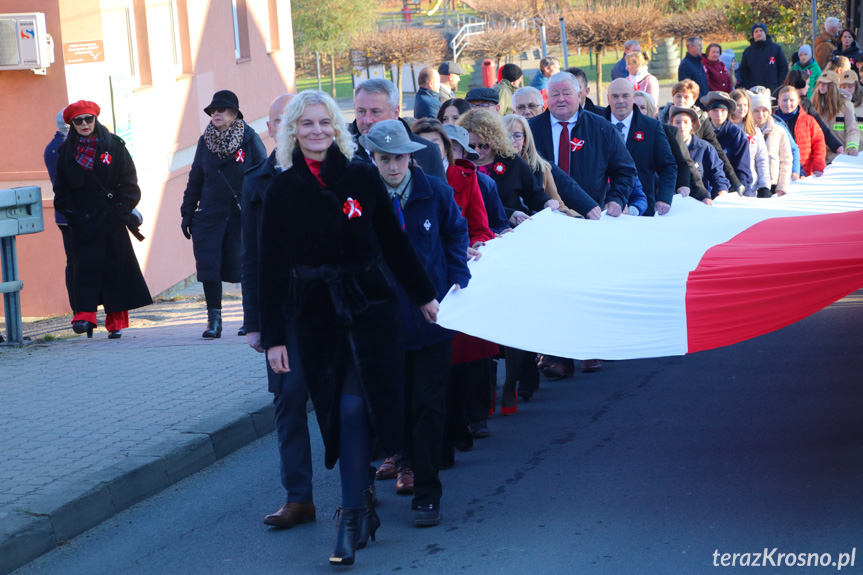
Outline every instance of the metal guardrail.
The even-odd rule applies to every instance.
[[[485,33],[486,29],[486,21],[476,21],[478,22],[467,23],[463,24],[459,30],[450,42],[450,46],[453,51],[453,59],[457,60],[469,42],[469,37]]]
[[[2,261],[2,283],[0,283],[0,291],[3,295],[8,345],[22,345],[24,341],[20,297],[20,292],[23,288],[23,283],[18,277],[16,242],[17,235],[41,232],[45,229],[41,201],[41,189],[35,186],[0,190],[0,261]],[[4,342],[1,335],[0,342]]]

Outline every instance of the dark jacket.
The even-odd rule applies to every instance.
[[[703,184],[696,165],[691,157],[685,142],[679,129],[673,126],[666,124],[662,124],[668,138],[672,153],[677,163],[678,173],[676,188],[687,187],[690,189],[690,196],[700,201],[710,196]]]
[[[550,163],[552,175],[558,193],[566,206],[584,216],[598,205],[592,197],[583,190],[577,182],[553,163]],[[540,169],[533,173],[536,180],[542,187],[542,173]]]
[[[727,157],[734,167],[735,172],[741,183],[745,189],[749,189],[753,181],[753,176],[751,170],[751,163],[748,138],[741,128],[733,124],[730,120],[727,120],[716,132],[716,137]]]
[[[627,78],[629,75],[626,65],[626,59],[627,58],[623,57],[616,63],[612,69],[611,74],[611,78],[612,80],[620,78]]]
[[[56,177],[58,154],[59,148],[66,139],[66,132],[56,131],[51,141],[46,147],[43,154],[44,163],[48,172],[51,183],[54,184]],[[66,225],[66,221],[64,217],[59,211],[55,210],[54,215],[56,225]]]
[[[654,207],[657,200],[671,205],[676,190],[677,174],[677,165],[661,123],[654,119],[643,115],[637,107],[633,106],[633,115],[625,144],[638,170],[638,177],[647,198],[647,209],[642,215],[651,216],[655,214]],[[604,115],[613,125],[617,120],[612,117],[609,107]],[[658,175],[658,182],[654,181]]]
[[[726,176],[730,183],[733,189],[728,191],[736,191],[740,188],[741,184],[739,179],[732,164],[718,141],[710,120],[706,112],[696,107],[695,109],[699,116],[700,128],[694,133],[698,138],[708,143],[714,147],[723,163]],[[664,123],[669,123],[669,111],[671,104],[661,107],[659,113],[659,120]]]
[[[423,145],[425,149],[420,150],[412,154],[414,159],[423,170],[425,174],[437,177],[442,180],[446,181],[446,175],[441,158],[441,152],[437,144],[413,134],[408,125],[403,119],[398,118],[409,135],[411,141]],[[349,130],[353,136],[357,147],[355,158],[369,163],[373,163],[367,152],[358,142],[359,132],[355,121],[349,125]]]
[[[414,102],[413,116],[418,119],[425,118],[436,118],[441,105],[438,93],[428,88],[420,87],[417,91]]]
[[[845,49],[841,49],[841,37],[837,42],[838,48],[834,49],[830,56],[845,56],[850,60],[851,68],[856,70],[855,65],[858,62],[863,61],[863,54],[857,42],[853,41],[849,48]]]
[[[711,197],[715,198],[720,190],[729,190],[729,182],[725,176],[722,164],[714,148],[707,143],[693,135],[688,145],[689,152],[695,164],[704,186],[710,191]]]
[[[478,171],[477,178],[488,218],[489,227],[494,232],[498,234],[502,233],[506,230],[511,229],[506,212],[500,198],[496,182],[489,176]]]
[[[412,189],[403,210],[405,229],[410,242],[436,289],[438,302],[442,300],[452,286],[457,283],[463,288],[467,286],[471,275],[468,269],[466,252],[469,240],[466,221],[454,199],[452,188],[437,178],[426,177],[419,168],[413,167],[411,171],[412,177]],[[454,332],[425,321],[419,308],[412,302],[404,288],[400,287],[400,314],[406,350],[420,350],[452,339]]]
[[[327,187],[322,187],[310,171],[300,150],[294,150],[291,168],[275,177],[264,199],[259,257],[261,328],[262,345],[266,348],[286,344],[289,317],[295,321],[299,357],[292,359],[301,363],[325,443],[325,465],[331,469],[339,458],[339,405],[346,368],[353,365],[363,388],[375,436],[384,453],[400,453],[402,448],[404,352],[399,317],[398,293],[388,270],[394,274],[416,306],[434,300],[437,293],[399,222],[377,168],[364,161],[348,161],[335,144],[329,149],[320,174]]]
[[[246,123],[242,145],[234,154],[222,159],[208,149],[202,135],[199,140],[181,207],[181,217],[193,217],[191,229],[198,281],[205,282],[227,281],[234,283],[239,282],[241,277],[240,253],[241,247],[241,225],[240,208],[245,170],[262,162],[267,156],[265,147],[256,132]]]
[[[788,63],[782,48],[773,42],[768,34],[766,40],[758,41],[750,40],[750,46],[744,50],[738,72],[742,86],[749,89],[759,85],[768,87],[772,91],[782,86],[788,73]]]
[[[604,209],[606,202],[613,201],[622,206],[627,205],[629,194],[633,187],[637,172],[635,164],[616,131],[607,120],[601,117],[581,109],[574,126],[569,127],[571,142],[581,141],[580,145],[572,145],[570,153],[570,176]],[[549,162],[554,162],[554,146],[550,116],[550,111],[545,112],[528,120],[538,152]]]
[[[701,96],[705,96],[709,91],[708,78],[702,62],[703,55],[693,56],[687,52],[681,61],[678,68],[678,81],[689,79],[695,81],[699,87]]]
[[[530,215],[544,209],[544,204],[549,200],[541,185],[537,184],[532,171],[526,162],[517,156],[510,157],[496,156],[493,162],[487,166],[491,169],[489,174],[497,185],[500,199],[505,209],[507,218],[511,217],[514,211],[522,211]]]
[[[135,255],[128,232],[138,233],[137,219],[131,211],[140,202],[141,192],[138,186],[135,166],[123,140],[106,129],[101,123],[97,122],[95,131],[99,138],[93,171],[84,170],[75,160],[74,138],[67,139],[59,148],[54,189],[54,207],[65,217],[69,227],[74,264],[73,273],[73,309],[77,312],[95,312],[98,305],[102,304],[107,314],[148,306],[152,300]]]

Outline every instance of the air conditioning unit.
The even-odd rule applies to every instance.
[[[45,13],[22,13],[20,14],[0,14],[0,71],[9,70],[31,70],[31,73],[44,75],[47,67],[54,62],[54,51],[53,40],[46,30]]]

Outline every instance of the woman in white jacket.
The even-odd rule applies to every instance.
[[[729,119],[744,131],[749,142],[751,169],[753,180],[749,189],[743,193],[748,196],[770,197],[771,175],[767,147],[762,133],[755,124],[750,113],[750,100],[745,89],[736,89],[730,95],[737,105],[733,113],[729,115]]]
[[[778,196],[783,195],[788,192],[792,176],[793,160],[789,134],[786,130],[775,124],[772,115],[772,106],[770,94],[749,92],[748,95],[751,107],[750,116],[764,138],[768,155],[771,186],[770,190]]]

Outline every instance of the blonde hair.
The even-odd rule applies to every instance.
[[[827,82],[828,90],[826,94],[822,94],[818,88],[815,89],[811,99],[811,103],[818,114],[826,123],[831,124],[838,115],[843,112],[844,102],[840,93],[838,85],[832,82]]]
[[[528,122],[524,117],[514,114],[508,114],[502,118],[502,122],[509,131],[515,123],[525,135],[524,138],[524,143],[521,150],[520,157],[530,166],[531,170],[535,172],[541,169],[550,169],[549,163],[538,154],[535,144]]]
[[[675,84],[672,88],[672,96],[673,96],[680,92],[689,92],[697,99],[700,94],[700,88],[697,83],[690,79],[686,79]]]
[[[488,110],[477,108],[470,110],[459,118],[458,124],[469,132],[474,134],[491,147],[491,151],[495,156],[512,157],[516,155],[507,130],[498,115]]]
[[[627,65],[636,64],[638,65],[639,69],[647,64],[648,60],[642,52],[634,52],[625,56],[625,62]]]
[[[832,56],[824,70],[825,72],[831,70],[837,72],[840,77],[845,70],[849,70],[852,68],[850,60],[846,56],[836,55],[837,56]]]
[[[745,89],[738,88],[731,92],[730,97],[733,99],[739,104],[740,101],[745,99],[747,103],[747,112],[745,116],[743,116],[742,125],[745,133],[749,135],[755,135],[758,130],[751,115],[751,110],[752,106],[751,101]]]
[[[656,119],[658,111],[653,96],[643,91],[634,91],[634,97],[641,97],[645,102],[645,106],[647,109],[649,117]]]
[[[330,96],[322,92],[314,90],[307,90],[300,93],[289,103],[281,117],[280,125],[276,137],[277,150],[276,158],[279,165],[284,171],[292,166],[292,157],[296,142],[297,122],[308,106],[317,105],[324,105],[332,121],[335,133],[334,141],[342,153],[349,160],[353,157],[357,147],[347,128],[347,124],[336,103]]]

